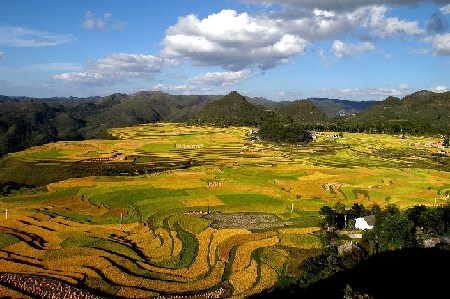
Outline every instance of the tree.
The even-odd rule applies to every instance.
[[[336,214],[334,210],[331,207],[327,206],[322,206],[320,209],[319,214],[324,216],[324,220],[321,223],[322,228],[328,229],[335,228],[337,224],[336,221]]]
[[[380,225],[376,224],[374,231],[379,234],[379,249],[382,251],[400,249],[413,246],[414,234],[413,225],[404,213],[398,213],[396,214],[388,214],[384,217]]]

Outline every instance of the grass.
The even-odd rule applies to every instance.
[[[182,250],[180,254],[180,260],[176,267],[176,269],[181,269],[189,267],[193,262],[197,253],[198,245],[198,243],[194,235],[182,230],[178,231],[178,236],[181,241],[183,245]]]
[[[0,232],[0,249],[2,249],[9,246],[14,244],[20,241],[20,239],[13,235],[8,234]]]
[[[270,206],[278,206],[282,204],[282,201],[273,197],[262,194],[230,194],[226,195],[218,195],[219,199],[227,205],[245,205],[262,204]]]

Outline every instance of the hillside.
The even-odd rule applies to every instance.
[[[209,99],[209,96],[175,96],[159,92],[140,92],[132,95],[118,93],[103,97],[77,98],[54,98],[42,99],[1,97],[0,106],[0,156],[10,152],[14,152],[32,146],[60,140],[77,140],[109,137],[105,134],[109,128],[127,126],[136,124],[160,121],[168,119],[170,115],[199,104]]]
[[[307,100],[311,101],[315,106],[324,112],[327,116],[331,118],[336,117],[356,114],[368,108],[377,103],[377,101],[354,101],[334,99],[324,98],[308,98]]]
[[[390,97],[381,102],[375,104],[354,117],[348,118],[346,123],[352,126],[357,126],[362,130],[372,132],[377,132],[398,133],[402,131],[414,134],[424,134],[435,133],[448,134],[450,131],[450,124],[449,120],[450,110],[450,92],[442,93],[435,93],[428,91],[420,91],[399,99],[394,97]]]
[[[450,131],[450,93],[435,93],[427,91],[420,91],[400,99],[392,97],[380,102],[354,102],[331,99],[315,98],[290,102],[276,102],[261,98],[249,98],[234,92],[227,96],[173,95],[160,92],[145,91],[130,95],[118,93],[103,97],[73,98],[54,98],[38,99],[23,97],[0,96],[0,156],[36,145],[62,140],[79,140],[97,138],[108,138],[107,129],[160,121],[183,122],[223,125],[259,125],[267,115],[269,110],[284,119],[314,130],[330,130],[352,132],[373,132],[421,134],[432,134],[438,133],[447,135]]]
[[[325,113],[321,110],[312,102],[308,100],[297,100],[285,105],[284,105],[276,110],[278,116],[282,118],[288,119],[292,119],[294,123],[312,127],[328,124],[329,120]]]
[[[247,101],[245,97],[234,91],[222,98],[222,99],[205,103],[196,116],[192,121],[193,123],[204,124],[225,125],[223,126],[236,125],[259,125],[263,120],[265,113],[262,106],[252,104]]]

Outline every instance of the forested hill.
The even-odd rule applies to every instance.
[[[247,101],[246,98],[235,91],[234,91],[219,100],[206,103],[193,119],[190,122],[201,124],[209,124],[225,126],[235,125],[248,126],[255,126],[260,124],[264,118],[266,113],[263,107],[258,105],[253,104]]]
[[[322,126],[330,123],[330,120],[325,113],[316,106],[312,101],[306,100],[297,100],[283,106],[276,110],[277,115],[282,118],[289,118],[295,123],[307,126],[309,127]]]
[[[362,112],[353,117],[346,119],[344,127],[348,124],[348,130],[353,130],[371,132],[395,133],[404,132],[412,134],[430,134],[438,133],[446,135],[450,133],[450,92],[442,93],[435,93],[428,91],[418,91],[401,99],[393,97],[389,97],[383,101],[376,103]]]
[[[74,98],[59,98],[37,99],[22,97],[23,98],[0,96],[0,156],[10,152],[21,150],[31,146],[62,140],[79,140],[91,138],[108,138],[106,133],[108,128],[119,127],[165,120],[179,111],[218,97],[211,96],[175,96],[159,92],[140,92],[132,95],[121,94],[117,93],[106,97]]]
[[[186,96],[146,91],[129,95],[118,93],[103,97],[75,98],[58,98],[36,99],[24,97],[14,97],[0,96],[0,156],[32,146],[60,140],[79,140],[91,138],[108,138],[107,132],[108,128],[160,121],[187,122],[220,125],[248,125],[257,126],[268,116],[277,116],[277,122],[285,122],[316,130],[326,130],[395,133],[402,132],[419,134],[424,133],[450,134],[450,93],[435,93],[427,91],[420,91],[401,99],[390,97],[380,102],[353,102],[328,99],[313,99],[290,102],[276,102],[261,98],[249,98],[233,92],[226,96]]]

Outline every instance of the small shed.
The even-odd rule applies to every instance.
[[[363,230],[368,229],[372,229],[375,225],[375,215],[368,215],[370,216],[361,217],[356,219],[355,226],[356,229],[360,229]]]

